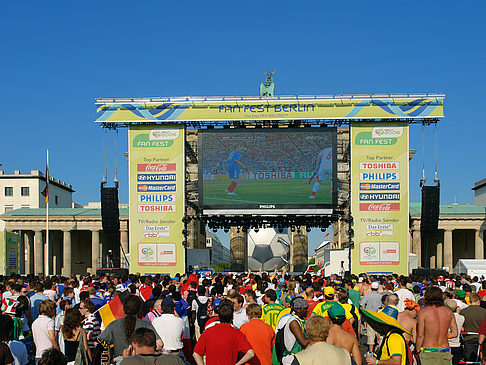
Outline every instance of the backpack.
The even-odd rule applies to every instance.
[[[190,307],[192,306],[192,302],[196,299],[197,295],[195,290],[188,290],[187,300],[186,298],[186,300]]]
[[[200,302],[198,298],[193,299],[195,300],[198,305],[196,316],[196,320],[200,328],[200,330],[201,334],[204,330],[205,325],[209,318],[208,315],[208,311],[209,299],[204,304]]]
[[[276,331],[275,338],[275,346],[274,344],[275,354],[279,364],[283,363],[282,362],[283,354],[286,349],[284,339],[284,330],[285,326],[280,329]]]
[[[394,333],[399,335],[402,339],[403,340],[405,345],[406,355],[405,364],[408,365],[420,365],[420,360],[418,356],[414,356],[414,354],[411,349],[409,345],[405,340],[401,332],[393,330],[386,334],[379,349],[376,351],[377,359],[380,359],[383,352],[384,347],[386,346],[388,355],[390,352],[388,345],[388,340],[390,336],[390,335]]]

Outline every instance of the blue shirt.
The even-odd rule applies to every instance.
[[[31,313],[34,321],[39,315],[38,308],[40,303],[45,300],[46,300],[50,299],[47,296],[42,293],[36,293],[30,297]]]

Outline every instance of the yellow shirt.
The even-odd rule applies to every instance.
[[[313,313],[320,316],[327,317],[328,315],[328,311],[332,306],[337,304],[337,302],[335,301],[325,300],[325,301],[318,303],[314,308]]]
[[[278,304],[267,304],[262,306],[262,313],[261,320],[265,323],[271,326],[274,330],[275,331],[278,321],[277,320],[278,317],[280,312],[284,309],[284,307]]]
[[[380,360],[387,360],[394,356],[401,355],[401,365],[405,365],[406,359],[406,348],[404,340],[399,334],[393,333],[387,338],[386,344],[382,344],[383,349]]]
[[[340,303],[343,308],[345,309],[346,317],[348,319],[354,318],[353,317],[352,312],[351,313],[352,305],[350,304],[344,304]],[[358,310],[355,306],[354,308],[354,311],[356,315],[358,320],[360,320],[360,315]]]

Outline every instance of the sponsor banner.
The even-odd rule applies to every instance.
[[[137,171],[142,172],[161,172],[172,171],[176,171],[176,163],[157,163],[153,164],[137,164]]]
[[[360,193],[358,198],[362,201],[388,201],[393,200],[391,201],[396,201],[400,200],[400,193]]]
[[[399,172],[362,172],[364,173],[360,173],[360,180],[371,181],[396,180],[400,180],[400,176]]]
[[[4,231],[0,231],[0,251],[2,254],[3,259],[0,262],[0,270],[8,275],[12,273],[19,274],[19,253],[20,235],[16,233]]]
[[[141,266],[176,266],[177,262],[177,253],[176,244],[172,243],[139,243],[137,252],[138,254],[138,264]]]
[[[130,207],[129,211],[130,257],[130,271],[146,274],[155,272],[173,274],[185,271],[184,262],[183,232],[184,226],[182,220],[184,213],[184,184],[185,178],[184,127],[180,125],[144,125],[130,125],[129,130],[129,187]]]
[[[145,203],[158,203],[175,202],[176,200],[176,194],[138,194],[138,202]]]
[[[155,181],[153,182],[164,181],[176,181],[176,174],[138,174],[137,177],[137,181],[143,182],[148,181],[148,182]]]
[[[400,262],[400,246],[399,242],[361,242],[359,246],[360,254],[359,261],[361,265],[398,265]]]
[[[393,230],[394,227],[393,224],[367,224],[366,227],[367,230]]]
[[[363,191],[364,190],[400,190],[400,183],[360,183],[359,185],[359,189]]]
[[[145,122],[196,121],[239,120],[318,119],[371,119],[380,118],[391,119],[398,118],[402,119],[429,118],[443,117],[444,94],[425,94],[419,97],[411,98],[406,95],[401,95],[358,97],[350,96],[342,97],[337,95],[290,98],[283,100],[274,98],[244,97],[233,97],[229,100],[201,97],[188,97],[181,101],[174,102],[168,98],[135,102],[104,100],[97,100],[97,122],[123,122],[136,121]],[[171,133],[155,130],[146,130],[143,136],[132,140],[131,147],[134,141],[137,148],[159,148],[176,141],[178,137]],[[388,138],[397,139],[401,137],[398,124],[388,125],[384,129],[379,121],[378,125],[368,130],[369,137],[376,140]]]
[[[409,176],[408,145],[408,124],[404,122],[396,123],[352,122],[350,130],[351,136],[351,213],[354,219],[353,224],[354,233],[353,241],[357,242],[352,250],[352,272],[355,274],[363,272],[393,272],[403,275],[408,275],[409,229],[409,203],[408,180]]]
[[[137,191],[140,192],[153,192],[172,191],[176,191],[176,184],[138,184],[137,187]]]
[[[367,236],[372,237],[388,236],[392,236],[393,235],[393,231],[367,231],[366,234]]]
[[[361,162],[360,165],[360,170],[399,170],[400,163],[396,162]]]
[[[149,212],[176,212],[176,205],[165,205],[162,204],[158,205],[138,205],[138,212],[144,213]]]
[[[170,237],[170,233],[168,232],[145,232],[144,235],[145,238],[153,238],[166,237]]]
[[[256,173],[250,173],[246,175],[248,175],[248,179],[253,180],[270,180],[289,179],[293,179],[296,173],[292,172],[258,172]]]
[[[400,203],[360,203],[359,206],[359,211],[370,211],[381,212],[396,211],[400,211]]]
[[[162,226],[150,225],[146,225],[148,226],[144,226],[144,231],[168,231],[170,230],[170,226]]]

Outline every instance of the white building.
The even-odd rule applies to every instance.
[[[475,195],[475,205],[478,206],[486,206],[486,179],[483,179],[475,183],[475,186],[471,189],[474,191]]]
[[[26,172],[17,170],[13,172],[0,171],[0,214],[7,213],[16,209],[27,208],[46,208],[45,198],[42,194],[46,186],[46,177],[44,173],[38,170],[33,170]],[[50,176],[49,181],[49,202],[50,208],[72,208],[72,194],[74,191],[71,185],[54,178]],[[0,230],[4,230],[4,223],[0,220]]]

